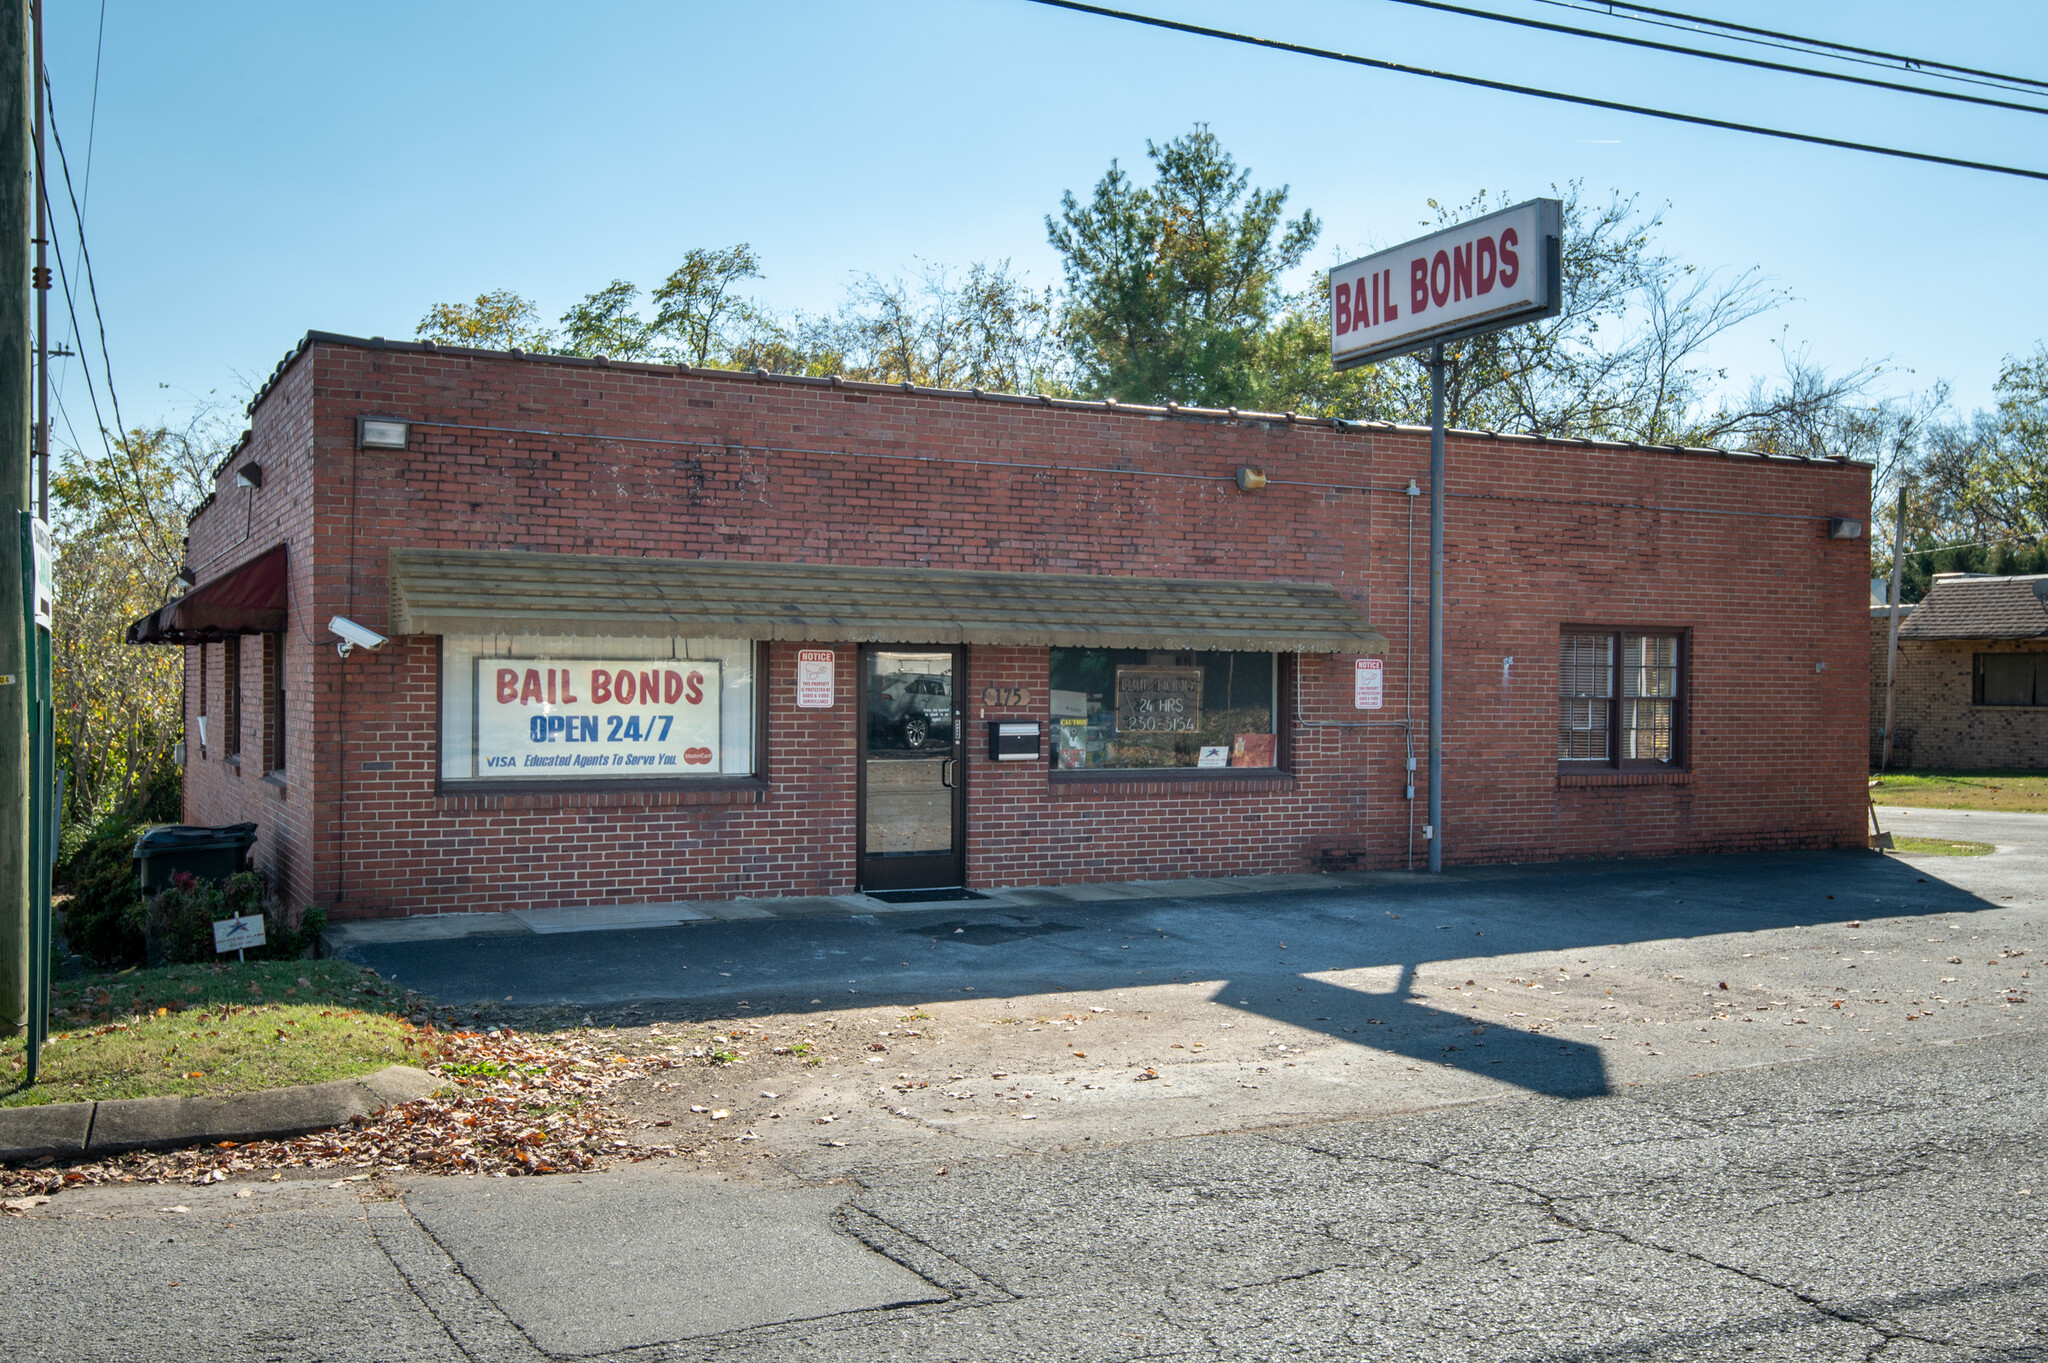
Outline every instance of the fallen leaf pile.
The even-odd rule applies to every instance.
[[[676,1154],[674,1145],[634,1146],[626,1137],[626,1121],[601,1100],[618,1083],[693,1062],[670,1047],[670,1053],[630,1058],[615,1052],[615,1042],[602,1033],[569,1033],[538,1041],[508,1028],[487,1033],[442,1033],[422,1027],[418,1038],[429,1069],[454,1092],[393,1106],[340,1127],[285,1140],[220,1143],[171,1151],[141,1152],[63,1165],[47,1160],[0,1170],[0,1194],[15,1199],[97,1184],[216,1183],[236,1174],[285,1169],[531,1175],[587,1170],[611,1159]]]

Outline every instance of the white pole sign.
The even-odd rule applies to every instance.
[[[651,662],[545,659],[517,660],[482,658],[477,660],[476,754],[478,775],[515,777],[692,775],[719,772],[721,669],[717,660]]]
[[[1339,369],[1390,358],[1435,343],[1499,329],[1556,313],[1561,300],[1557,277],[1563,210],[1559,200],[1537,199],[1479,218],[1331,270],[1332,363]]]

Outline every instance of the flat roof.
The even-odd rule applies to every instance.
[[[246,407],[251,417],[290,368],[316,345],[330,345],[367,350],[606,369],[655,376],[705,378],[844,390],[870,394],[891,394],[1150,418],[1169,417],[1200,421],[1243,421],[1309,426],[1337,433],[1401,433],[1427,435],[1429,426],[1227,408],[1217,409],[1176,404],[1154,405],[975,389],[951,389],[827,376],[777,374],[764,369],[740,370],[534,352],[449,346],[430,341],[400,341],[311,330],[281,359]],[[1843,456],[1819,456],[1528,434],[1452,427],[1450,433],[1472,438],[1614,450],[1691,454],[1798,466],[1871,467]]]

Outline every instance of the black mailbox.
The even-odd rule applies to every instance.
[[[1041,725],[1036,721],[989,721],[989,756],[993,761],[1031,761],[1041,757]]]

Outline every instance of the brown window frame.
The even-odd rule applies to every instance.
[[[286,703],[284,657],[285,635],[270,631],[262,635],[264,718],[264,771],[268,776],[282,780],[287,769],[286,736]]]
[[[1690,663],[1691,629],[1661,624],[1561,624],[1558,634],[1560,648],[1565,637],[1594,636],[1605,638],[1612,650],[1613,679],[1606,697],[1606,756],[1582,758],[1556,757],[1559,774],[1604,770],[1629,771],[1689,771]],[[1672,756],[1669,760],[1624,757],[1621,726],[1622,686],[1626,641],[1633,636],[1676,639],[1675,678],[1671,727]],[[1556,693],[1558,702],[1566,701],[1561,675]]]
[[[2048,696],[2044,696],[2042,669],[2048,661],[2048,656],[2033,650],[1974,652],[1972,656],[1971,683],[1972,692],[1971,706],[1991,709],[2037,709],[2048,708]],[[1985,672],[1986,659],[1995,658],[2023,658],[2033,660],[2034,672],[2034,699],[2030,702],[1992,702],[1985,699],[1987,678]]]
[[[241,752],[242,680],[241,636],[230,636],[222,641],[223,652],[222,749],[224,759],[239,765]]]

